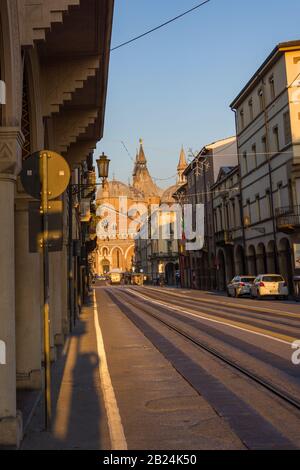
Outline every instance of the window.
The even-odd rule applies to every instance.
[[[272,213],[272,208],[271,193],[270,189],[268,189],[266,190],[267,206],[268,212],[268,216],[271,217]]]
[[[251,98],[248,102],[249,110],[250,119],[252,122],[254,118],[253,105],[253,99]]]
[[[220,230],[224,229],[223,228],[223,219],[222,206],[219,206],[219,214],[220,226]]]
[[[251,225],[251,204],[250,199],[247,199],[246,203],[247,207],[247,214],[249,218],[250,223]]]
[[[245,126],[244,111],[242,108],[240,112],[240,117],[241,129],[243,130]]]
[[[282,182],[280,182],[279,184],[278,182],[277,189],[277,206],[278,208],[282,207]]]
[[[259,103],[261,113],[264,109],[264,99],[263,90],[261,87],[258,91]]]
[[[238,197],[238,212],[239,210],[238,215],[239,225],[241,225],[242,221],[241,219],[242,215],[242,201],[240,197]]]
[[[293,184],[291,179],[289,179],[288,184],[289,203],[289,207],[293,207],[294,198],[293,195]]]
[[[266,157],[268,152],[267,144],[267,140],[266,135],[264,135],[261,140],[262,142],[262,147],[264,156]]]
[[[271,100],[274,100],[276,96],[275,91],[275,86],[274,77],[273,75],[269,78],[270,90]]]
[[[235,202],[236,201],[232,200],[232,227],[235,228],[236,228],[236,209]]]
[[[291,126],[290,119],[290,115],[289,111],[288,111],[283,114],[284,128],[285,145],[289,144],[292,140]]]
[[[214,211],[214,220],[215,228],[215,232],[216,232],[220,231],[218,229],[218,224],[217,213],[215,209]]]
[[[245,152],[247,151],[243,152],[243,166],[244,174],[247,174],[248,172],[248,167],[247,152]]]
[[[256,206],[256,210],[257,220],[260,221],[261,219],[260,201],[260,197],[258,193],[255,197]]]
[[[258,165],[257,156],[257,149],[256,144],[253,144],[252,147],[252,156],[254,163],[255,167],[259,166]]]
[[[274,141],[274,146],[275,152],[279,152],[280,150],[279,133],[278,125],[277,127],[276,125],[273,129]]]

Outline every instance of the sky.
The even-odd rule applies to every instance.
[[[228,106],[278,42],[300,39],[300,0],[212,0],[201,8],[158,31],[111,53],[104,137],[98,144],[95,155],[105,152],[111,160],[110,176],[127,183],[132,174],[133,162],[141,137],[143,141],[149,169],[159,186],[166,187],[173,183],[182,144],[187,152],[191,148],[195,152],[207,144],[235,134],[234,114]],[[154,27],[196,5],[201,0],[115,0],[115,6],[112,43],[113,47]]]

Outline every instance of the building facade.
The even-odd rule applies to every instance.
[[[148,218],[141,230],[140,236],[136,240],[136,269],[142,271],[147,278],[148,282],[155,284],[162,283],[169,285],[176,285],[176,274],[179,270],[178,235],[180,230],[178,225],[180,222],[181,212],[180,207],[173,196],[176,191],[185,184],[185,179],[184,173],[187,166],[186,155],[182,147],[180,154],[177,170],[177,179],[176,183],[162,192],[156,206],[149,207]]]
[[[87,276],[88,253],[91,246],[87,221],[80,222],[80,203],[83,198],[88,199],[92,198],[94,175],[92,153],[103,131],[113,10],[113,0],[98,1],[94,0],[38,0],[34,2],[27,0],[0,0],[0,78],[6,85],[6,101],[1,107],[0,148],[0,253],[1,257],[0,270],[1,293],[0,298],[0,340],[5,346],[5,364],[0,364],[0,445],[18,445],[22,437],[22,411],[17,404],[18,390],[40,390],[43,382],[42,359],[42,312],[43,299],[41,254],[29,252],[29,197],[22,188],[19,177],[23,162],[34,152],[44,149],[56,151],[66,158],[72,171],[72,184],[91,185],[90,190],[84,194],[73,186],[62,196],[63,208],[63,251],[50,254],[50,288],[51,348],[52,360],[56,358],[56,348],[61,345],[73,322],[75,307],[79,308],[82,301],[82,289]]]
[[[265,272],[282,274],[293,291],[293,277],[299,273],[300,223],[300,158],[299,154],[300,128],[299,76],[300,70],[300,41],[281,43],[276,47],[232,103],[231,107],[236,114],[236,126],[241,184],[241,194],[244,238],[245,264],[249,274],[257,274]]]
[[[135,236],[143,222],[143,218],[147,218],[151,205],[159,203],[162,191],[154,182],[149,172],[147,165],[147,160],[145,155],[142,141],[140,141],[140,146],[139,151],[136,156],[133,172],[132,183],[128,185],[122,182],[114,180],[107,182],[104,187],[99,190],[96,197],[98,233],[96,264],[96,272],[100,275],[113,271],[118,270],[123,273],[127,273],[131,272],[134,265],[137,267],[144,266],[144,261],[140,258],[145,253],[139,252],[138,255],[135,251]]]
[[[242,210],[240,192],[240,187],[239,166],[233,167],[225,167],[221,168],[216,183],[211,187],[212,193],[213,219],[215,238],[215,245],[214,249],[216,270],[216,289],[224,291],[228,282],[237,274],[242,275],[247,272],[245,259],[243,229]]]
[[[233,166],[237,164],[237,150],[235,137],[230,137],[205,146],[193,159],[184,172],[186,179],[186,184],[175,192],[174,196],[177,201],[183,204],[191,204],[193,215],[193,231],[196,231],[195,223],[196,219],[195,213],[197,204],[203,204],[205,213],[204,216],[204,245],[202,249],[186,250],[186,244],[188,240],[181,241],[179,245],[181,273],[181,280],[182,286],[195,289],[210,290],[216,288],[216,274],[217,266],[215,244],[215,232],[213,214],[212,186],[217,181],[221,168],[225,166]]]

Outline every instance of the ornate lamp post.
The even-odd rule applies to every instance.
[[[96,162],[97,163],[99,176],[102,180],[102,185],[104,188],[104,186],[109,174],[109,168],[110,160],[103,152],[101,156]]]

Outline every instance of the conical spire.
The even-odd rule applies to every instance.
[[[143,146],[143,141],[144,140],[140,139],[140,146],[137,162],[139,164],[144,164],[144,166],[147,162],[144,151]]]
[[[180,155],[179,162],[177,169],[180,170],[185,170],[187,168],[187,164],[186,155],[183,146],[182,146]]]
[[[133,188],[137,189],[142,192],[143,192],[145,196],[159,196],[163,191],[159,188],[158,188],[152,179],[147,167],[147,160],[144,152],[142,139],[140,139],[140,146],[139,151],[136,158],[135,166],[133,176]]]
[[[186,156],[183,146],[182,145],[179,161],[177,168],[177,176],[178,174],[177,180],[177,184],[184,184],[186,181],[186,179],[184,175],[184,172],[188,165],[187,163]]]

